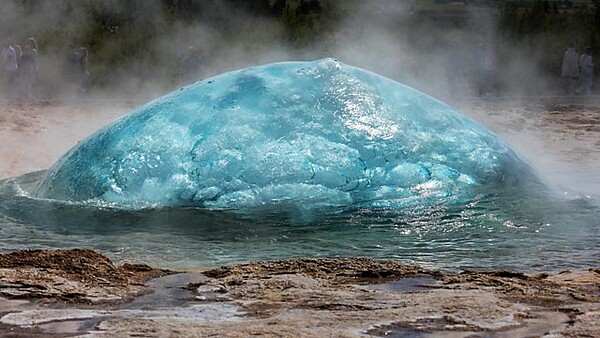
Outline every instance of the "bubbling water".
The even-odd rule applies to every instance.
[[[138,262],[171,269],[190,269],[212,267],[224,264],[291,257],[333,257],[364,256],[413,262],[427,267],[455,271],[463,269],[515,269],[528,272],[584,268],[597,265],[600,203],[586,200],[565,200],[514,187],[499,189],[492,193],[479,190],[469,201],[450,203],[444,201],[401,209],[365,208],[333,215],[306,223],[298,223],[282,214],[256,219],[248,219],[237,214],[198,207],[168,207],[141,209],[125,209],[85,202],[70,202],[34,198],[24,193],[45,174],[39,172],[0,181],[0,251],[37,248],[64,248],[83,247],[98,250],[117,262]]]
[[[310,62],[285,62],[239,70],[199,82],[151,102],[85,140],[65,154],[44,176],[32,192],[33,197],[70,201],[83,201],[128,209],[144,207],[189,206],[233,212],[255,218],[284,215],[298,223],[305,223],[337,213],[363,209],[395,209],[444,203],[463,203],[473,197],[474,187],[487,186],[489,191],[505,185],[516,185],[536,181],[535,175],[499,138],[480,125],[433,98],[394,81],[332,59]]]

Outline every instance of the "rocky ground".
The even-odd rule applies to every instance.
[[[201,272],[179,272],[160,270],[143,265],[115,265],[102,255],[90,250],[29,250],[0,255],[0,335],[7,337],[56,337],[60,336],[113,337],[211,337],[242,337],[255,336],[278,337],[358,337],[366,336],[399,337],[598,337],[600,330],[600,268],[577,272],[565,271],[556,275],[540,274],[531,276],[509,271],[465,271],[454,275],[393,261],[377,260],[359,257],[338,259],[299,258],[228,266]]]
[[[89,304],[127,301],[144,292],[145,290],[144,282],[151,278],[163,276],[173,272],[151,268],[147,265],[137,264],[124,264],[117,267],[106,257],[91,250],[81,249],[48,251],[44,250],[31,250],[14,252],[0,255],[0,277],[3,281],[0,285],[0,294],[9,297],[18,298],[22,295],[29,299],[38,299],[53,303],[59,302]]]
[[[577,97],[539,97],[533,98],[464,101],[456,104],[458,110],[472,117],[496,133],[512,147],[527,162],[531,165],[548,185],[568,194],[600,196],[600,179],[598,179],[598,168],[600,164],[600,97],[587,98]]]

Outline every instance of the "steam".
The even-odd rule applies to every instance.
[[[482,48],[491,53],[497,61],[496,68],[503,67],[496,80],[508,91],[525,93],[533,88],[546,88],[535,62],[543,56],[513,57],[526,55],[498,42],[496,28],[497,13],[492,7],[485,11],[461,12],[464,17],[456,20],[443,14],[422,15],[415,11],[413,1],[320,1],[323,10],[336,13],[334,22],[328,22],[322,29],[305,32],[306,40],[298,43],[279,18],[254,15],[229,5],[228,1],[207,1],[202,3],[208,13],[201,14],[199,20],[174,22],[166,16],[161,1],[145,1],[143,6],[135,6],[136,13],[130,13],[125,1],[107,0],[90,2],[72,1],[32,1],[8,0],[0,4],[3,15],[0,30],[21,45],[30,35],[38,38],[40,77],[38,87],[39,96],[46,97],[64,93],[66,89],[57,90],[61,78],[67,45],[72,42],[89,49],[92,86],[98,97],[137,97],[142,100],[158,96],[183,84],[179,64],[189,46],[195,46],[203,56],[202,78],[247,66],[285,60],[306,60],[329,57],[379,73],[407,84],[441,99],[452,99],[477,95],[477,54]],[[113,26],[110,17],[135,16],[135,23]],[[92,12],[105,17],[102,22],[103,27],[93,34],[97,20],[89,17]],[[286,1],[292,11],[299,5],[299,1]],[[135,56],[127,59],[118,59],[122,54]],[[511,54],[509,63],[503,56]]]

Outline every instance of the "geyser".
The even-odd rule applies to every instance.
[[[187,86],[143,106],[94,134],[73,148],[50,168],[32,192],[35,197],[106,204],[122,208],[185,206],[231,210],[253,215],[276,214],[281,215],[314,214],[361,209],[394,209],[417,205],[464,202],[483,191],[533,178],[527,166],[495,135],[480,125],[433,98],[382,76],[329,59],[310,62],[283,62],[234,71]]]

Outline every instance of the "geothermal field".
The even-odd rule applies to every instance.
[[[597,1],[269,0],[155,0],[149,1],[5,0],[0,3],[3,69],[0,73],[0,337],[600,337],[600,107],[596,53],[600,39],[600,5]]]

